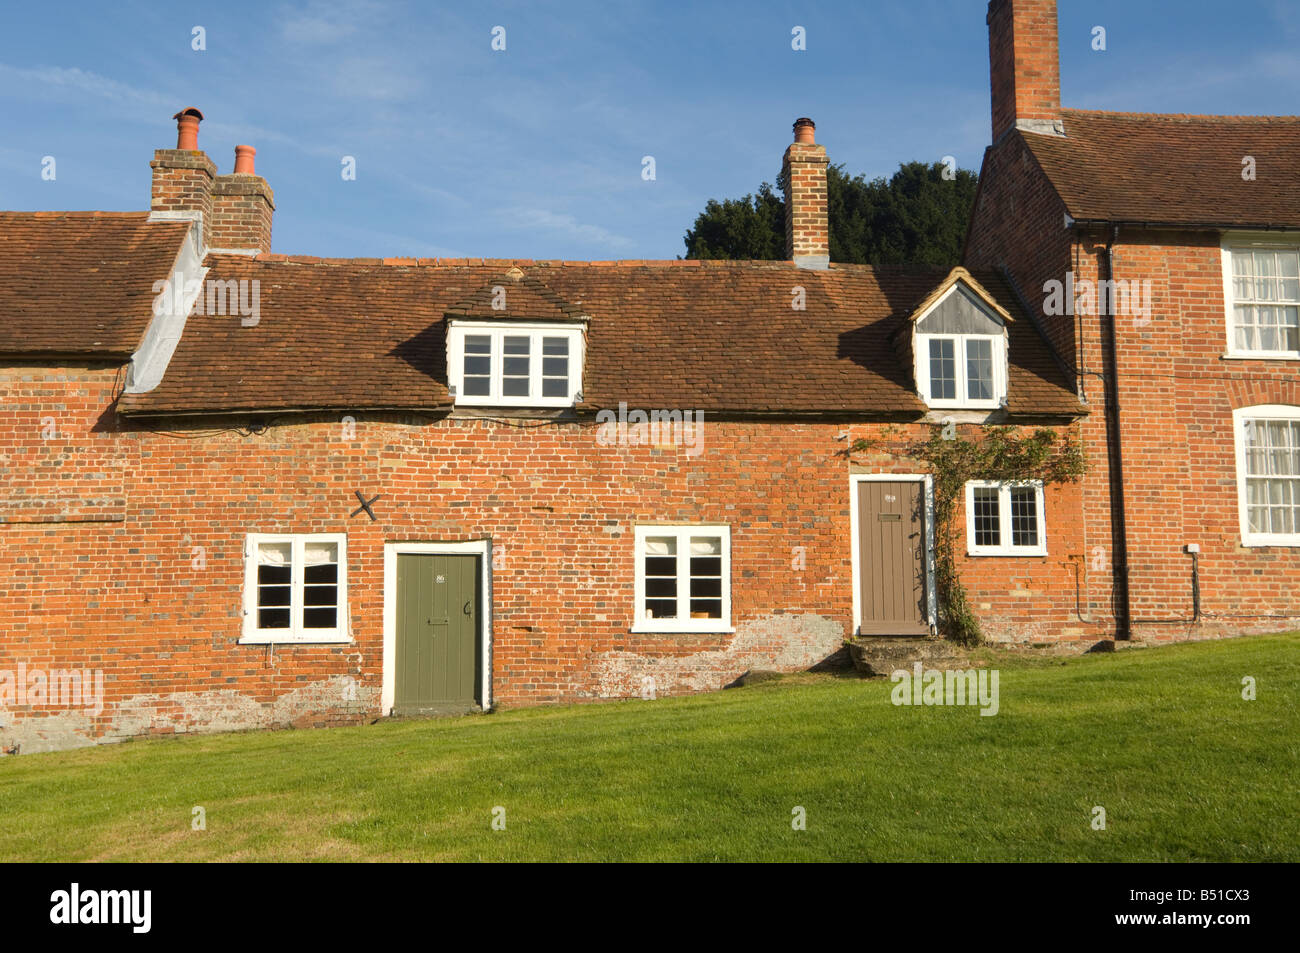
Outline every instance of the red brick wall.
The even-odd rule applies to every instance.
[[[788,259],[829,255],[829,235],[827,173],[828,160],[825,147],[819,144],[795,142],[788,146],[783,158],[783,171],[786,181],[786,250]]]
[[[272,219],[274,206],[272,193],[265,180],[256,175],[233,174],[218,177],[213,186],[210,247],[214,249],[241,249],[267,252],[271,250]]]
[[[1051,121],[1059,118],[1060,102],[1059,49],[1056,0],[991,0],[987,20],[989,28],[992,107],[992,142],[997,143],[1001,136],[1020,119]]]
[[[848,443],[880,432],[873,426],[705,422],[703,453],[690,457],[682,447],[601,447],[591,425],[519,427],[483,421],[358,417],[352,438],[338,418],[283,422],[256,436],[240,429],[246,421],[166,422],[167,432],[99,432],[113,387],[112,372],[51,369],[41,373],[0,371],[6,405],[19,408],[3,452],[33,445],[29,430],[50,413],[85,460],[113,461],[109,483],[123,490],[120,522],[0,524],[0,670],[20,664],[105,669],[107,705],[100,716],[19,714],[29,744],[56,747],[137,733],[351,720],[378,714],[382,669],[383,543],[400,540],[466,540],[490,536],[498,546],[493,580],[495,699],[505,706],[636,694],[649,674],[659,695],[720,688],[750,668],[803,669],[835,652],[853,624]],[[349,608],[354,644],[240,646],[244,539],[249,532],[347,532]],[[722,522],[731,526],[733,635],[629,635],[633,609],[633,526],[636,521]],[[973,603],[994,638],[1034,641],[1087,638],[1074,616],[1078,488],[1048,494],[1049,558],[970,559],[966,572]],[[913,472],[906,460],[854,458],[866,471]],[[355,490],[380,495],[374,523],[356,510]],[[21,468],[6,470],[11,495],[29,476],[30,454]],[[68,462],[69,484],[90,488],[89,469]],[[357,680],[355,701],[341,693],[346,677]]]
[[[1159,232],[1123,229],[1114,248],[1115,278],[1151,281],[1150,316],[1120,314],[1115,320],[1131,607],[1135,638],[1158,639],[1288,628],[1300,620],[1300,549],[1288,547],[1247,548],[1240,543],[1233,409],[1264,403],[1300,405],[1300,377],[1293,362],[1226,360],[1226,316],[1219,235],[1205,232]],[[1097,464],[1087,490],[1090,540],[1109,540],[1110,496],[1103,483],[1105,467],[1104,391],[1097,385],[1089,392],[1095,411],[1083,427],[1084,439]],[[1192,616],[1191,557],[1182,551],[1186,543],[1200,544],[1200,584],[1203,619],[1198,626],[1146,622],[1153,619],[1184,619]],[[1104,241],[1112,236],[1092,235],[1081,242],[1079,278],[1105,278]],[[1082,355],[1088,368],[1103,368],[1103,319],[1092,315],[1083,320]]]
[[[1240,545],[1233,409],[1260,403],[1300,404],[1300,376],[1294,362],[1225,360],[1226,319],[1219,235],[1211,232],[1159,232],[1124,229],[1115,250],[1116,278],[1151,282],[1150,316],[1119,315],[1115,327],[1128,551],[1128,581],[1134,637],[1146,641],[1285,629],[1300,624],[1300,550],[1286,547],[1248,548]],[[1098,315],[1042,316],[1046,280],[1064,281],[1072,268],[1077,282],[1106,279],[1105,251],[1110,231],[1081,236],[1063,228],[1065,209],[1015,133],[987,153],[967,250],[967,263],[977,267],[1006,264],[1040,316],[1050,339],[1076,374],[1091,412],[1078,428],[1090,465],[1082,493],[1087,612],[1107,632],[1115,632],[1116,559],[1107,422],[1105,319]],[[1192,625],[1192,560],[1182,547],[1198,543],[1202,618]]]
[[[1065,225],[1066,208],[1042,172],[1018,132],[986,151],[980,175],[979,193],[968,234],[965,256],[966,267],[1007,269],[1035,314],[1053,347],[1069,367],[1073,367],[1076,347],[1075,318],[1045,314],[1043,289],[1047,280],[1062,280],[1071,259],[1072,237]]]
[[[167,149],[155,151],[152,162],[151,212],[202,212],[205,246],[210,244],[212,221],[212,193],[213,181],[216,176],[216,165],[201,151]]]

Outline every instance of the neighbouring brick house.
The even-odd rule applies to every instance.
[[[226,176],[197,148],[198,110],[178,113],[178,149],[155,152],[150,213],[0,213],[0,470],[0,744],[39,750],[149,733],[356,721],[379,714],[712,690],[753,668],[803,669],[831,656],[850,633],[927,633],[936,619],[930,480],[917,461],[850,449],[859,438],[921,438],[945,420],[967,434],[987,423],[1054,428],[1085,443],[1093,468],[1078,486],[971,485],[959,569],[988,636],[1003,641],[1089,645],[1113,637],[1189,636],[1284,626],[1298,617],[1296,537],[1272,532],[1275,507],[1239,509],[1235,425],[1269,444],[1242,446],[1247,460],[1280,458],[1300,427],[1276,412],[1233,417],[1243,407],[1300,405],[1293,368],[1281,354],[1232,362],[1234,382],[1209,392],[1194,382],[1222,376],[1229,320],[1217,227],[1189,220],[1174,233],[1137,228],[1109,202],[1148,201],[1120,147],[1133,127],[1166,147],[1158,208],[1196,212],[1175,175],[1224,148],[1219,127],[1194,138],[1176,121],[1061,110],[1057,88],[1054,3],[990,4],[995,126],[969,242],[967,271],[829,264],[824,151],[803,119],[788,150],[787,260],[782,262],[590,262],[310,259],[269,253],[274,197],[244,146]],[[1116,348],[1099,343],[1099,318],[1055,316],[1040,291],[1051,278],[1099,273],[1112,223],[1122,226],[1112,268],[1160,261],[1150,328],[1115,327]],[[1254,129],[1260,180],[1294,165],[1295,121],[1222,121],[1226,129]],[[1232,193],[1244,225],[1267,213],[1300,228],[1300,209],[1282,187]],[[1146,624],[1145,615],[1183,615],[1192,576],[1182,543],[1201,543],[1199,615],[1182,626]],[[1124,472],[1119,480],[1111,408],[1095,370],[1118,359]],[[1251,494],[1291,492],[1287,474],[1249,475]],[[1202,207],[1213,208],[1217,188],[1198,178]],[[84,703],[60,695],[77,679]]]
[[[1090,412],[1078,426],[1091,466],[1083,485],[1083,531],[1076,554],[1089,632],[1149,640],[1295,627],[1300,618],[1300,157],[1300,117],[1154,115],[1064,109],[1060,98],[1056,3],[1052,0],[996,0],[989,5],[994,142],[986,153],[965,255],[968,267],[1001,269],[1024,294]]]

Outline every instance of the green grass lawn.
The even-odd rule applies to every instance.
[[[1297,766],[1300,727],[1300,633],[1060,659],[989,656],[1000,672],[1000,713],[982,718],[976,708],[894,707],[889,681],[803,675],[706,696],[529,710],[342,729],[237,734],[148,741],[0,760],[0,859],[7,860],[1113,860],[1300,860]],[[206,831],[191,830],[193,807],[206,808]],[[1257,700],[1242,700],[1242,677],[1258,683]],[[794,807],[806,809],[807,830],[791,829]],[[1106,830],[1092,829],[1093,807],[1106,808]],[[505,808],[506,830],[491,829],[495,807]]]

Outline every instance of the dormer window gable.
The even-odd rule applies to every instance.
[[[959,268],[911,316],[915,379],[921,399],[931,408],[976,409],[995,409],[1005,405],[1007,397],[1007,326],[1012,317],[964,270]]]
[[[457,407],[570,408],[582,401],[582,376],[585,360],[587,319],[580,309],[561,300],[543,284],[514,268],[447,312],[447,359],[449,392]]]

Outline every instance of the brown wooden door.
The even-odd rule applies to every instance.
[[[864,481],[857,484],[858,530],[860,633],[880,635],[921,635],[928,634],[923,483],[919,481]]]

